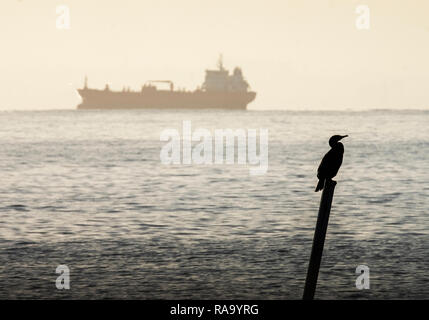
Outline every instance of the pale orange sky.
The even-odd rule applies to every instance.
[[[61,0],[2,0],[0,4],[0,88],[0,110],[15,109],[74,109],[80,100],[74,88],[82,86],[84,76],[88,74],[90,87],[103,88],[107,81],[113,89],[121,89],[124,84],[138,91],[147,79],[172,79],[176,86],[192,90],[203,82],[205,69],[215,67],[218,54],[223,53],[225,66],[231,70],[236,66],[242,67],[244,75],[257,95],[256,100],[249,105],[249,109],[292,109],[429,108],[429,1],[425,0],[281,0],[277,1],[219,0],[215,1],[195,0],[166,1],[160,0]],[[355,10],[358,5],[368,5],[371,11],[371,30],[360,31],[355,28],[356,15]],[[56,30],[56,5],[69,5],[71,18],[71,30]]]

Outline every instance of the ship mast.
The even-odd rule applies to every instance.
[[[221,54],[219,54],[218,65],[219,70],[222,71],[224,70],[223,63],[223,55]]]

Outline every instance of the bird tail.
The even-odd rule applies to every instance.
[[[317,192],[323,189],[324,185],[325,179],[319,179],[318,183],[316,187],[315,192]]]

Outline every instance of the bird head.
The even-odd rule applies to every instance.
[[[348,135],[336,135],[332,136],[329,140],[329,145],[332,147],[342,139],[346,137],[348,137]]]

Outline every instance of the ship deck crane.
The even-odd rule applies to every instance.
[[[149,83],[168,83],[170,86],[170,90],[173,91],[174,89],[174,85],[172,81],[168,80],[150,80],[146,82]]]

